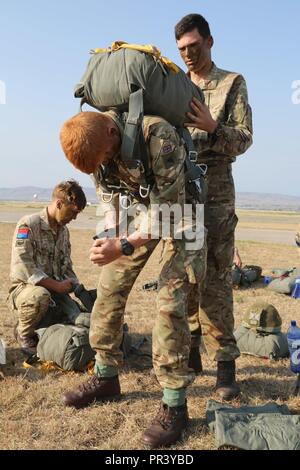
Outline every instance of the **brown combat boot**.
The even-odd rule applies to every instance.
[[[120,389],[120,385],[118,376],[106,378],[94,375],[74,390],[65,393],[62,397],[63,403],[67,406],[73,406],[76,408],[82,408],[91,404],[94,400],[101,401],[110,401],[115,400],[119,398],[121,394]]]
[[[188,424],[188,412],[186,402],[184,405],[176,407],[169,407],[165,403],[161,402],[159,411],[149,427],[142,436],[142,442],[152,449],[158,447],[171,445],[178,441],[181,437],[182,431],[186,429]]]
[[[216,391],[221,398],[226,401],[229,401],[237,397],[240,393],[240,388],[235,379],[235,361],[233,360],[231,361],[218,361],[217,366],[217,376]]]
[[[33,355],[37,353],[38,336],[35,334],[31,336],[20,336],[17,329],[18,323],[17,323],[14,328],[14,336],[20,347],[23,353],[27,355]]]
[[[203,371],[201,356],[199,349],[199,347],[192,347],[190,350],[189,358],[188,367],[193,369],[196,375],[200,375],[204,372]]]

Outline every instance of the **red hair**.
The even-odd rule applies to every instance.
[[[107,133],[106,132],[109,119],[106,115],[96,112],[82,112],[65,121],[60,133],[60,140],[62,148],[67,158],[74,166],[76,168],[85,173],[89,174],[95,172],[97,168],[101,163],[101,154],[103,143],[107,137]]]

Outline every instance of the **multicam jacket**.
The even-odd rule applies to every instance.
[[[198,80],[197,85],[202,89],[205,99],[205,103],[208,107],[213,118],[219,123],[215,132],[211,134],[201,130],[193,128],[189,128],[196,148],[199,154],[199,163],[205,163],[211,166],[218,165],[218,163],[231,163],[235,161],[237,156],[244,153],[252,144],[252,136],[253,132],[252,123],[252,113],[251,108],[248,103],[248,97],[246,83],[242,75],[220,69],[214,63],[208,76],[204,79]]]
[[[77,279],[72,267],[69,231],[65,226],[60,227],[57,234],[52,230],[49,224],[47,208],[39,213],[22,217],[17,224],[13,238],[10,277],[14,287],[21,283],[36,285],[42,280],[49,277],[58,280],[69,278]]]

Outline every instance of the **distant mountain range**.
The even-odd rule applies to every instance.
[[[238,192],[236,199],[236,206],[239,208],[263,210],[296,211],[300,211],[300,197],[278,194],[264,193]],[[51,198],[52,188],[43,188],[32,186],[25,186],[27,187],[5,188],[0,188],[0,200],[4,201],[49,201]],[[97,200],[95,189],[91,187],[86,187],[84,190],[88,201],[96,204]]]

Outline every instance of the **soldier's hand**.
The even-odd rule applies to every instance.
[[[96,239],[90,251],[90,260],[95,264],[102,266],[111,263],[122,255],[120,240],[116,238],[107,238],[103,239]]]
[[[187,118],[188,116],[189,122],[184,123],[185,127],[192,127],[200,129],[212,134],[215,130],[218,124],[212,117],[209,109],[206,105],[195,98],[190,102],[190,107],[192,111],[187,113]]]
[[[72,292],[74,287],[72,280],[68,279],[67,280],[59,281],[58,283],[56,292],[60,294],[67,294]]]

